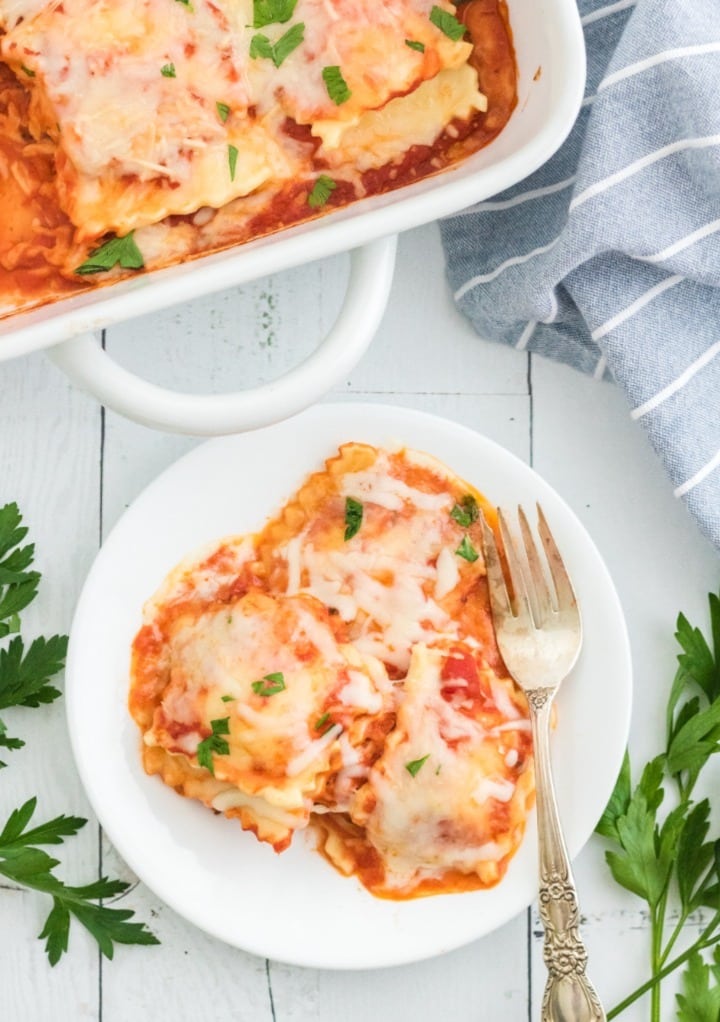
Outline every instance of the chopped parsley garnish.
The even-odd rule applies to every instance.
[[[221,697],[221,701],[228,703],[227,702],[235,701],[236,697],[228,694],[226,694]]]
[[[450,517],[462,527],[467,528],[479,519],[479,508],[476,500],[472,495],[468,494],[462,498],[460,504],[456,503],[450,513]]]
[[[321,174],[316,180],[311,191],[308,196],[307,203],[313,208],[320,208],[326,204],[331,194],[337,187],[336,182],[326,175]]]
[[[171,78],[176,78],[176,71],[174,63],[169,63],[164,65],[161,69],[161,73],[164,77]]]
[[[270,59],[278,69],[287,57],[301,44],[304,38],[304,23],[300,22],[295,24],[280,37],[274,45],[265,34],[257,34],[252,37],[249,52],[252,59],[262,58]]]
[[[429,754],[426,754],[425,756],[405,764],[405,769],[410,773],[412,777],[416,777],[416,776],[422,767],[429,758]]]
[[[462,541],[455,552],[457,555],[472,563],[478,559],[478,553],[473,546],[467,536],[464,536]]]
[[[414,50],[421,53],[425,53],[425,45],[421,42],[416,40],[406,39],[405,41],[405,45]]]
[[[36,76],[34,71],[33,71],[24,64],[20,66],[22,70],[28,77],[33,78]]]
[[[358,501],[351,497],[347,497],[345,505],[345,514],[344,518],[345,524],[344,540],[347,541],[354,537],[359,532],[363,518],[363,505]]]
[[[321,730],[325,733],[333,726],[331,722],[327,728],[324,726],[329,723],[330,716],[329,712],[325,712],[317,720],[314,725],[314,730],[321,731]]]
[[[221,736],[230,734],[229,717],[212,720],[210,723],[212,734],[200,742],[197,747],[196,754],[199,765],[208,769],[214,775],[213,755],[228,755],[230,750],[228,742]]]
[[[223,123],[227,122],[230,112],[230,107],[226,103],[218,101],[216,103],[216,107],[218,115]]]
[[[75,273],[85,275],[109,270],[118,265],[126,269],[139,269],[144,267],[144,259],[133,237],[134,231],[121,238],[116,237],[112,238],[90,254],[85,262],[75,269]]]
[[[276,672],[265,675],[263,678],[253,682],[251,686],[253,692],[258,695],[265,697],[272,696],[286,689],[283,672]]]
[[[192,5],[191,0],[178,0],[176,1],[180,3],[187,7],[189,11],[194,12],[194,9]]]
[[[298,0],[253,0],[253,28],[261,28],[272,23],[286,23],[292,17]]]
[[[322,75],[329,97],[336,105],[340,105],[349,100],[352,94],[343,76],[339,66],[328,66],[323,68]]]
[[[228,158],[230,177],[231,181],[234,181],[235,177],[238,155],[238,149],[234,145],[230,144],[228,146]]]
[[[464,35],[466,30],[465,27],[454,15],[435,5],[431,10],[429,17],[431,22],[441,31],[447,36],[454,41],[459,41]]]

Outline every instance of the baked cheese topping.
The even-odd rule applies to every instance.
[[[232,817],[280,852],[295,832],[311,823],[319,827],[321,851],[341,872],[356,873],[371,893],[394,898],[498,883],[520,841],[533,792],[531,742],[525,702],[503,668],[491,628],[479,530],[481,509],[493,521],[492,511],[480,494],[433,457],[406,450],[386,451],[350,442],[313,475],[256,536],[230,538],[176,567],[146,606],[144,624],[134,642],[130,708],[142,731],[144,766],[182,793]]]
[[[204,767],[225,788],[207,801],[215,808],[240,810],[245,825],[263,835],[266,815],[271,822],[272,844],[285,844],[293,830],[307,825],[313,803],[335,764],[342,764],[341,734],[349,741],[363,736],[362,717],[371,712],[376,718],[387,706],[391,695],[381,665],[373,665],[372,673],[355,648],[339,646],[327,621],[327,610],[311,597],[274,597],[254,592],[196,615],[187,611],[175,619],[169,631],[164,666],[167,680],[150,728],[144,734],[145,745],[186,757],[194,767]],[[279,821],[285,822],[286,834],[277,835]]]
[[[296,0],[290,19],[255,28],[256,6],[251,0],[193,0],[192,5],[172,0],[53,0],[39,9],[9,5],[4,14],[10,31],[0,40],[0,54],[34,92],[30,128],[37,137],[49,136],[57,147],[59,199],[82,238],[93,239],[109,231],[124,235],[136,228],[206,207],[219,208],[264,186],[305,176],[309,168],[284,128],[286,117],[309,128],[343,164],[355,160],[357,171],[384,163],[413,143],[436,136],[448,120],[484,108],[475,73],[467,63],[472,44],[450,38],[429,19],[432,4],[400,0],[379,4],[364,0]],[[422,83],[461,68],[464,72],[408,107],[405,117],[389,112],[383,121],[363,116],[417,89]],[[454,11],[453,5],[444,0],[436,9]],[[423,48],[421,52],[405,44],[408,38]],[[348,149],[341,143],[350,128]]]
[[[528,723],[509,678],[501,681],[514,708],[514,727],[499,731],[497,726],[507,721],[495,703],[485,672],[476,662],[476,652],[460,644],[444,649],[415,645],[398,712],[396,727],[388,737],[382,755],[373,766],[367,783],[357,794],[350,817],[366,829],[367,838],[386,864],[385,887],[403,889],[437,877],[437,870],[477,871],[486,883],[494,883],[502,876],[503,864],[516,849],[523,832],[530,777],[525,768],[530,749]],[[457,662],[464,672],[458,677],[451,672]],[[507,766],[510,752],[513,767]]]

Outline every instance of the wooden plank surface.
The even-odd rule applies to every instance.
[[[528,373],[528,356],[481,342],[452,306],[444,282],[442,256],[435,226],[401,238],[398,273],[387,315],[369,353],[329,399],[386,401],[429,410],[479,429],[533,464],[575,509],[605,556],[624,606],[632,638],[636,693],[631,745],[636,763],[658,750],[666,688],[673,670],[672,628],[679,608],[700,622],[705,620],[705,592],[717,587],[718,558],[688,520],[617,391],[536,359]],[[538,1018],[543,977],[538,920],[525,912],[488,937],[434,961],[370,973],[328,972],[268,963],[225,946],[190,926],[140,885],[123,899],[151,923],[163,942],[160,949],[119,949],[114,963],[99,965],[94,946],[76,930],[67,960],[50,971],[35,936],[43,920],[41,898],[0,887],[0,980],[5,1018],[27,1022],[134,1022],[135,1018],[192,1019],[209,1016],[218,1022],[360,1022],[370,1018],[403,1022],[497,1022],[518,1022]],[[0,366],[0,429],[1,501],[18,499],[33,531],[45,580],[27,627],[33,631],[67,630],[78,591],[100,540],[149,481],[197,440],[152,432],[99,409],[91,399],[76,393],[41,355]],[[349,262],[342,256],[113,329],[108,336],[108,349],[126,365],[175,388],[228,390],[265,380],[302,358],[331,323],[341,303]],[[635,902],[608,882],[600,842],[594,839],[575,861],[594,979],[609,1004],[619,998],[643,974],[647,923]],[[29,743],[0,775],[0,809],[7,811],[29,794],[38,793],[45,814],[88,811],[70,756],[62,707],[56,706],[12,717]],[[65,875],[78,879],[103,868],[134,879],[92,825],[67,847]],[[629,1022],[641,1022],[648,1014],[641,1006],[625,1015]]]

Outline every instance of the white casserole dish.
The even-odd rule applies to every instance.
[[[397,233],[450,214],[503,190],[532,173],[558,149],[574,123],[583,95],[585,79],[584,39],[575,0],[510,0],[509,9],[518,65],[518,105],[506,127],[494,142],[463,162],[421,182],[359,202],[315,220],[250,243],[182,265],[142,275],[41,308],[0,320],[0,362],[43,348],[74,382],[120,413],[155,428],[201,435],[215,435],[257,428],[281,420],[312,403],[345,375],[361,357],[377,330],[391,287]],[[182,394],[160,388],[126,371],[109,357],[93,332],[110,325],[345,250],[353,250],[350,281],[344,305],[333,328],[311,356],[280,379],[236,394],[208,395]]]

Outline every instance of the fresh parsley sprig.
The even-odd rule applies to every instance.
[[[160,942],[142,923],[130,922],[134,912],[128,909],[111,908],[95,902],[123,894],[130,887],[127,883],[105,877],[83,886],[68,886],[52,873],[59,862],[37,846],[62,844],[66,837],[74,836],[87,822],[84,818],[61,816],[28,830],[28,826],[36,808],[36,799],[32,798],[10,815],[0,836],[0,874],[10,881],[52,896],[53,904],[39,937],[46,942],[45,948],[51,965],[55,965],[68,948],[70,922],[72,916],[85,927],[95,939],[103,955],[112,960],[115,943],[151,945]]]
[[[31,569],[34,556],[34,544],[22,544],[28,533],[16,503],[10,503],[0,508],[0,641],[13,633],[13,637],[5,648],[0,647],[0,711],[15,707],[35,708],[53,701],[60,695],[59,690],[50,684],[50,680],[63,666],[67,644],[66,637],[36,638],[26,650],[23,640],[18,634],[20,627],[20,614],[37,595],[40,573]],[[0,718],[0,748],[13,751],[23,748],[24,740],[9,735],[4,721]],[[7,764],[0,760],[0,769]]]
[[[89,931],[106,957],[112,958],[115,944],[157,944],[158,940],[142,923],[130,922],[134,913],[128,909],[109,908],[101,900],[122,895],[129,885],[124,882],[103,877],[85,886],[68,886],[53,872],[60,862],[44,851],[42,846],[62,844],[66,838],[74,836],[88,822],[84,818],[62,815],[43,823],[29,827],[38,801],[32,797],[9,815],[0,833],[0,875],[12,884],[45,893],[52,898],[52,906],[40,934],[51,965],[55,965],[68,947],[70,924],[72,916]],[[0,649],[0,710],[15,707],[35,708],[53,701],[61,694],[49,681],[63,668],[67,645],[66,636],[38,637],[26,649],[21,634],[14,634],[8,644]],[[41,575],[30,569],[34,554],[34,544],[21,545],[27,534],[17,505],[13,503],[0,508],[0,640],[20,631],[20,612],[35,598]],[[6,725],[0,719],[0,747],[14,751],[24,746],[23,740],[8,736]]]
[[[665,750],[646,765],[635,788],[627,755],[610,801],[596,829],[613,844],[605,856],[615,881],[648,903],[650,923],[650,978],[606,1014],[609,1021],[646,993],[650,993],[650,1022],[661,1022],[662,979],[684,966],[682,992],[676,996],[678,1022],[716,1021],[720,1015],[720,947],[716,947],[709,965],[702,952],[720,943],[720,837],[710,837],[710,801],[694,798],[695,787],[712,756],[720,750],[720,597],[709,595],[711,631],[710,641],[680,613],[675,637],[682,651],[677,657],[678,667],[668,700]],[[699,936],[677,953],[690,915],[709,910]],[[668,934],[667,915],[670,904],[677,906],[678,922]],[[675,805],[664,813],[663,809],[668,791]]]

